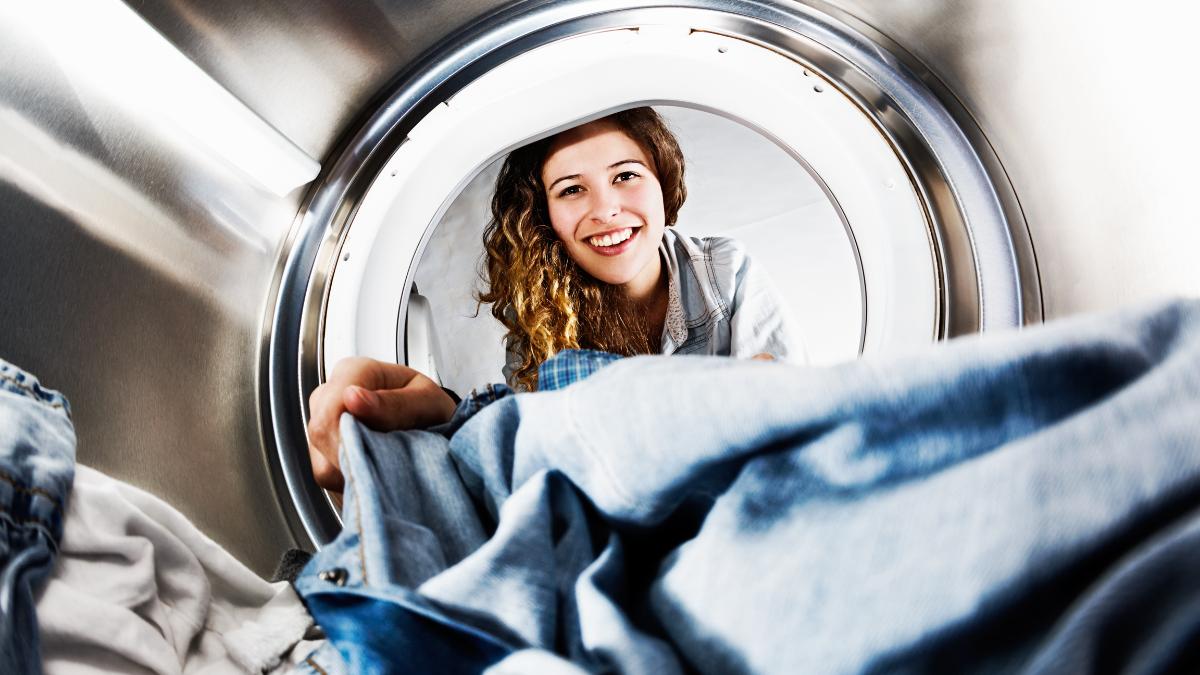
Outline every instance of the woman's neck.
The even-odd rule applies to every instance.
[[[665,279],[665,266],[660,255],[656,255],[652,262],[648,264],[632,279],[622,286],[625,296],[632,302],[640,306],[647,307],[654,304],[660,294],[665,297],[666,290]]]
[[[658,353],[665,320],[669,295],[666,268],[660,255],[655,258],[655,262],[647,267],[642,274],[624,285],[623,289],[628,300],[641,311],[644,318],[647,332],[647,343],[653,352]]]

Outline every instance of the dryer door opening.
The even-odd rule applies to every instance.
[[[792,268],[829,271],[828,293],[840,311],[822,311],[810,299],[795,302],[813,363],[825,363],[912,346],[965,333],[1014,327],[1041,317],[1035,269],[1016,202],[977,130],[878,38],[808,8],[722,7],[723,3],[694,2],[690,8],[615,9],[597,14],[571,2],[495,15],[400,78],[390,98],[346,148],[309,200],[288,253],[266,353],[267,395],[278,482],[294,502],[306,536],[319,545],[337,534],[336,513],[308,475],[303,402],[339,357],[361,355],[403,362],[447,376],[446,320],[438,315],[453,294],[462,297],[462,252],[448,236],[465,196],[484,191],[495,163],[514,147],[619,109],[648,104],[659,106],[686,140],[688,128],[702,128],[688,153],[701,157],[705,138],[728,150],[744,134],[792,167],[786,178],[796,193],[818,195],[807,231],[792,222],[781,231],[817,233],[782,252],[762,243],[754,255],[773,261],[777,285]],[[460,274],[457,287],[433,269],[449,260]],[[455,374],[453,384],[473,386],[472,375]],[[440,331],[413,328],[432,322]]]

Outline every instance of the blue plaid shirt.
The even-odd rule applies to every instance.
[[[548,391],[560,389],[582,380],[609,364],[623,357],[611,353],[593,350],[564,350],[541,364],[539,368],[538,383],[538,391]]]

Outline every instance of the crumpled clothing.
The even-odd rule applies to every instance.
[[[80,464],[76,471],[59,559],[38,600],[37,614],[42,640],[42,654],[46,673],[258,673],[292,664],[286,659],[290,649],[307,635],[314,622],[288,583],[268,583],[207,537],[173,507],[143,491]]]
[[[1019,332],[959,339],[902,356],[866,359],[830,368],[704,357],[638,357],[621,360],[559,391],[498,397],[445,435],[424,431],[379,434],[344,416],[340,462],[347,479],[343,534],[313,558],[296,587],[330,639],[300,667],[311,672],[496,672],[625,673],[1070,672],[1196,672],[1200,617],[1200,585],[1194,584],[1200,525],[1200,303],[1187,301],[1059,322]]]

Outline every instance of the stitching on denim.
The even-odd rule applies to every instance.
[[[363,528],[363,523],[361,513],[361,497],[357,490],[357,482],[355,478],[351,467],[347,466],[346,471],[349,487],[353,492],[359,543],[359,559],[362,582],[364,586],[368,585],[368,577],[365,564],[366,555],[365,550],[365,538]],[[358,435],[361,440],[361,432]]]
[[[0,378],[11,383],[34,397],[38,402],[60,410],[64,407],[62,403],[48,401],[42,398],[37,391],[31,388],[23,382],[19,381],[12,377],[4,373],[0,373]]]
[[[314,669],[321,675],[328,675],[328,673],[317,664],[313,659],[312,655],[311,655],[305,659],[305,663],[309,665]]]
[[[715,295],[723,318],[729,318],[731,314],[728,306],[725,302],[723,294],[723,290],[718,282],[712,262],[711,250],[710,245],[705,247],[703,254],[703,260],[704,266],[713,287],[717,291]]]
[[[707,309],[704,313],[687,322],[687,326],[689,330],[702,327],[713,323],[724,316],[722,310],[718,307]]]
[[[41,488],[31,487],[27,487],[18,479],[0,469],[0,479],[10,484],[15,491],[29,494],[42,496],[52,501],[56,510],[61,510],[61,502],[55,495]]]

